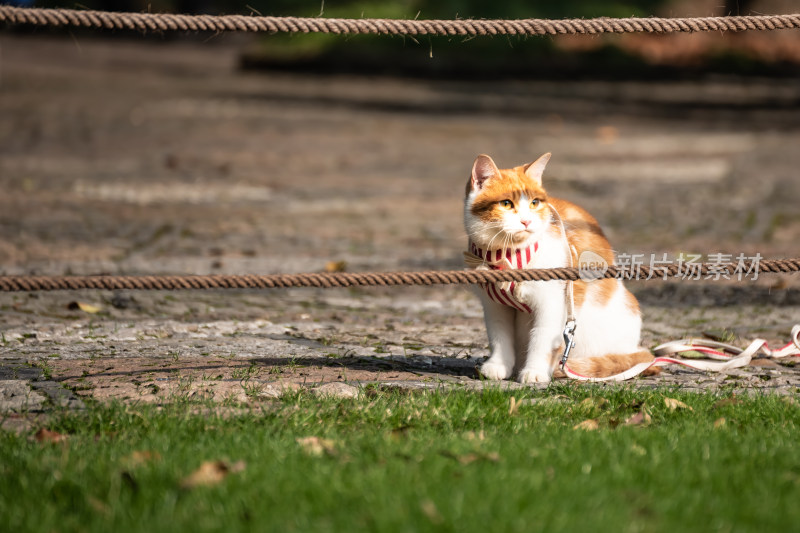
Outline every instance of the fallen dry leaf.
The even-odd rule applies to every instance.
[[[652,421],[651,417],[648,412],[644,409],[642,409],[625,420],[624,425],[634,426],[637,425],[648,425]]]
[[[515,397],[511,396],[509,404],[509,409],[508,413],[509,415],[513,415],[517,412],[518,408],[518,403]]]
[[[73,301],[66,306],[70,310],[80,310],[91,314],[95,314],[101,311],[102,309],[101,307],[83,302]]]
[[[191,474],[182,480],[180,484],[181,488],[190,489],[202,486],[212,486],[220,483],[230,474],[243,471],[245,467],[245,463],[240,461],[230,464],[225,461],[219,460],[214,461],[206,461],[202,463],[200,467]]]
[[[686,409],[693,412],[693,408],[682,402],[678,400],[671,398],[665,398],[664,401],[666,405],[670,411],[674,411],[678,409]]]
[[[136,450],[122,460],[131,467],[139,466],[149,462],[157,461],[161,459],[161,455],[157,452],[146,450]]]
[[[455,456],[455,458],[460,464],[467,465],[479,459],[478,455],[474,453],[467,454]]]
[[[643,456],[647,454],[647,450],[643,447],[635,443],[631,445],[631,452],[632,452],[640,456]]]
[[[429,499],[425,499],[420,502],[420,507],[422,511],[431,522],[437,524],[442,523],[443,519],[436,506],[434,502]]]
[[[599,422],[595,419],[587,419],[575,425],[572,429],[580,429],[590,431],[599,429]]]
[[[615,143],[619,137],[619,131],[616,127],[612,126],[604,126],[598,127],[595,131],[595,136],[597,140],[600,144],[606,145],[610,145]]]
[[[92,496],[87,496],[87,502],[95,511],[104,515],[110,515],[112,510],[110,506],[104,502]]]
[[[326,263],[325,267],[325,271],[329,273],[344,272],[347,267],[347,262],[342,260],[340,261],[330,261]]]
[[[711,408],[716,409],[723,407],[732,405],[736,405],[742,403],[739,399],[732,395],[730,398],[723,399],[716,402]]]
[[[37,442],[54,443],[58,443],[66,441],[68,439],[68,435],[59,433],[45,428],[41,428],[34,436],[34,438]]]
[[[198,486],[208,486],[216,484],[225,479],[229,474],[236,473],[243,471],[246,465],[244,461],[238,461],[232,464],[222,460],[216,460],[214,461],[205,461],[191,474],[184,479],[181,484],[183,488],[192,488]]]
[[[714,421],[713,426],[714,428],[718,428],[722,427],[726,425],[726,419],[723,417],[721,417]]]
[[[295,441],[302,447],[304,451],[310,455],[319,456],[325,453],[333,457],[337,453],[336,444],[333,440],[312,436],[308,436],[310,437],[298,438]]]
[[[464,438],[471,441],[477,440],[481,441],[485,440],[485,435],[484,430],[480,430],[477,434],[473,431],[468,431],[464,433]]]

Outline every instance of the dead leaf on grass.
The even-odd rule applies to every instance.
[[[510,399],[508,413],[510,416],[516,414],[519,405],[515,397],[512,396]]]
[[[190,489],[202,486],[211,486],[216,485],[223,481],[229,474],[237,473],[243,471],[246,465],[244,461],[240,461],[230,464],[227,461],[218,460],[203,462],[198,469],[181,481],[180,486],[184,489]]]
[[[43,443],[57,443],[64,442],[68,439],[68,435],[64,434],[44,428],[38,430],[34,436],[34,439],[38,442]]]
[[[572,429],[580,429],[588,431],[591,431],[599,429],[599,422],[595,419],[587,419],[575,425]]]
[[[742,403],[739,399],[732,395],[731,397],[720,400],[715,403],[711,408],[716,409],[723,407],[732,405],[736,405]]]
[[[625,420],[624,425],[632,426],[643,425],[647,425],[651,423],[652,419],[648,412],[644,409],[641,409],[640,411],[632,415]]]
[[[334,457],[337,453],[335,441],[314,436],[308,436],[310,437],[298,438],[295,441],[302,447],[303,451],[310,455],[320,456],[324,453]]]
[[[485,440],[485,435],[484,430],[480,429],[477,433],[473,431],[468,431],[464,433],[464,438],[471,441],[477,440],[481,441]]]
[[[463,465],[467,465],[479,459],[478,455],[474,453],[470,453],[466,454],[453,456],[457,461]]]
[[[92,496],[87,496],[87,503],[97,512],[104,515],[110,515],[112,510],[110,506],[104,502]]]
[[[438,509],[433,501],[429,499],[425,499],[420,502],[420,508],[425,515],[431,522],[435,524],[439,524],[443,522],[443,518],[438,510]]]
[[[91,314],[95,314],[101,311],[103,309],[99,306],[94,305],[84,302],[73,301],[66,305],[69,310],[80,310]]]
[[[693,408],[682,402],[678,400],[671,398],[665,398],[664,400],[665,404],[670,411],[674,411],[678,409],[686,409],[693,412]]]
[[[123,462],[132,467],[139,466],[151,462],[159,461],[161,459],[161,455],[157,452],[148,450],[137,450],[124,458]]]
[[[719,428],[725,426],[727,422],[725,418],[721,417],[714,421],[713,426],[715,428]]]
[[[635,443],[631,445],[631,452],[635,454],[640,456],[644,456],[647,454],[647,450],[643,447]]]

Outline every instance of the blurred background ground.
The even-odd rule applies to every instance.
[[[614,37],[412,41],[408,39],[240,35],[138,36],[16,28],[0,34],[0,274],[278,273],[344,268],[350,271],[458,269],[465,238],[461,223],[463,187],[475,155],[488,152],[502,167],[528,163],[547,150],[555,154],[545,176],[548,191],[584,206],[599,219],[617,251],[629,253],[725,253],[778,258],[797,256],[800,239],[800,151],[800,32]],[[141,357],[167,364],[213,357],[230,363],[220,379],[231,380],[243,357],[256,359],[261,382],[280,380],[282,372],[335,361],[333,375],[315,379],[349,380],[338,371],[345,360],[353,371],[369,357],[391,358],[419,371],[470,380],[470,366],[487,352],[479,304],[465,287],[348,290],[0,294],[0,358],[47,365],[56,379],[86,380],[93,375],[146,385]],[[760,335],[778,343],[800,317],[800,284],[795,274],[742,282],[631,282],[645,309],[644,345],[649,346],[687,334],[726,330],[745,339]],[[324,16],[387,16],[420,18],[631,15],[721,15],[716,3],[643,2],[624,4],[569,3],[545,9],[509,5],[394,3],[392,8],[326,2]],[[747,2],[748,12],[795,13],[795,2]],[[254,7],[264,14],[319,15],[308,7]],[[208,4],[205,11],[249,12],[240,6]],[[166,10],[187,12],[189,8],[164,4]],[[73,359],[97,366],[76,369]]]

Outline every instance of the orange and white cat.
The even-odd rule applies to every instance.
[[[542,174],[551,156],[547,153],[532,163],[511,169],[499,169],[488,155],[481,155],[476,159],[467,185],[464,214],[465,226],[469,239],[469,251],[465,254],[481,263],[477,268],[544,268],[577,266],[581,254],[591,252],[611,266],[614,259],[612,249],[595,219],[583,209],[567,201],[550,197],[542,186]],[[566,281],[528,281],[520,283],[491,283],[475,289],[482,300],[491,356],[480,368],[480,373],[488,379],[501,380],[515,375],[521,383],[545,383],[551,380],[564,345],[562,335],[567,318]],[[637,300],[616,278],[591,281],[575,281],[573,287],[576,324],[575,344],[570,354],[569,367],[577,373],[593,377],[608,376],[625,370],[638,363],[653,360],[652,354],[639,346],[641,317]],[[558,220],[559,215],[563,223],[567,243]]]

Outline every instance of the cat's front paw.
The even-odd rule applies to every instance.
[[[522,369],[517,377],[517,381],[523,384],[536,383],[549,383],[552,378],[552,372],[547,370],[531,369]]]
[[[478,370],[483,377],[490,380],[502,380],[511,376],[512,369],[502,364],[493,362],[485,362]]]
[[[533,306],[533,298],[532,291],[533,287],[530,282],[520,282],[515,284],[513,291],[513,295],[516,300],[520,302],[529,306]]]
[[[511,283],[513,282],[498,282],[497,284],[496,282],[496,286],[500,291],[504,291],[507,292],[511,290]]]

